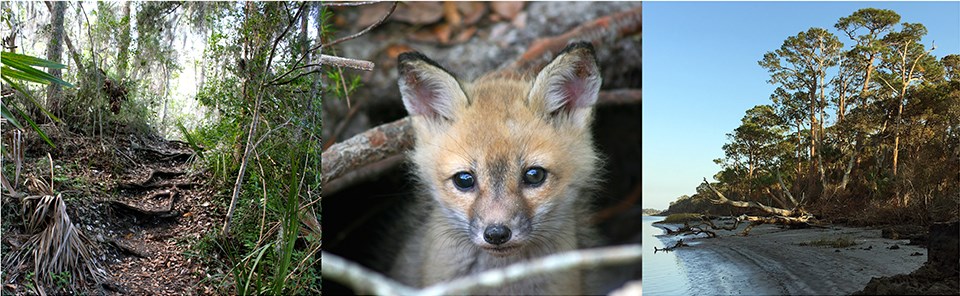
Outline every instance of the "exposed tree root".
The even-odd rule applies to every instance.
[[[160,197],[167,196],[167,205],[166,209],[154,210],[156,209],[146,209],[138,205],[132,205],[125,202],[115,200],[110,202],[111,205],[117,208],[129,211],[138,214],[138,215],[153,218],[171,218],[179,216],[181,214],[174,210],[174,202],[178,193],[176,188],[171,189],[158,192],[144,198],[146,200],[155,199]]]

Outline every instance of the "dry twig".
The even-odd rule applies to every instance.
[[[579,26],[563,34],[552,37],[547,37],[535,40],[526,52],[513,64],[502,71],[504,72],[529,73],[544,66],[561,50],[572,41],[588,41],[597,44],[601,42],[640,33],[642,29],[642,8],[639,6],[633,9],[602,17]]]
[[[642,256],[642,247],[637,245],[620,246],[571,251],[548,256],[525,262],[517,263],[503,268],[491,270],[427,287],[419,290],[399,283],[391,279],[332,254],[321,252],[321,263],[324,275],[345,284],[358,292],[370,292],[380,295],[439,295],[464,294],[478,288],[500,286],[533,276],[573,269],[583,269],[603,265],[619,264],[640,261]]]

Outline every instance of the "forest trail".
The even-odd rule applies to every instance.
[[[121,251],[116,262],[108,265],[115,289],[122,294],[177,294],[200,292],[199,282],[207,277],[200,265],[199,255],[192,255],[189,250],[193,243],[197,242],[206,230],[216,228],[218,223],[209,213],[213,206],[207,199],[212,195],[205,193],[203,176],[189,170],[195,155],[185,142],[144,139],[140,141],[131,140],[126,152],[120,157],[129,157],[125,162],[136,164],[125,169],[125,174],[118,177],[113,190],[114,196],[104,201],[109,204],[112,211],[108,237],[103,241]]]
[[[91,241],[101,265],[110,275],[100,288],[93,285],[75,286],[75,292],[92,292],[119,295],[183,295],[216,293],[222,280],[208,273],[224,274],[225,270],[210,271],[204,263],[213,260],[210,254],[200,255],[194,248],[209,231],[217,231],[223,222],[225,201],[214,201],[217,190],[209,181],[211,175],[195,166],[196,153],[186,143],[126,132],[100,137],[83,136],[61,131],[50,131],[51,138],[59,147],[53,150],[37,138],[25,141],[24,170],[19,180],[47,179],[51,176],[49,169],[54,167],[54,192],[62,193],[67,205],[67,211],[75,224]],[[9,239],[5,234],[4,244],[15,248],[27,238],[14,227]],[[24,285],[4,285],[4,292],[25,293],[32,288]],[[18,211],[21,202],[4,202],[4,217]],[[18,188],[27,195],[36,195],[34,188],[28,186]],[[32,267],[21,271],[28,277]],[[67,291],[59,289],[48,293],[58,294]]]

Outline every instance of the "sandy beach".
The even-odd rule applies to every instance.
[[[921,266],[927,259],[927,248],[910,245],[908,240],[881,239],[881,229],[834,226],[828,228],[792,229],[782,229],[775,225],[763,225],[755,227],[746,238],[737,235],[745,226],[741,225],[737,231],[717,231],[718,238],[702,238],[666,236],[658,237],[669,247],[680,237],[691,246],[678,248],[673,251],[683,264],[683,268],[689,280],[690,292],[695,295],[815,294],[820,295],[850,294],[861,290],[874,277],[888,276],[909,273]],[[839,248],[801,244],[824,239],[831,240],[845,236],[858,244],[849,247]],[[660,224],[675,229],[678,225]]]

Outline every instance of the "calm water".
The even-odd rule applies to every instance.
[[[661,248],[665,246],[664,242],[658,236],[664,233],[662,229],[652,226],[652,223],[663,220],[666,217],[656,216],[644,216],[642,221],[644,237],[642,243],[644,249],[643,254],[643,295],[688,295],[691,293],[688,279],[682,262],[680,262],[673,252],[659,252],[654,255],[654,247]],[[675,240],[673,237],[662,237],[667,243],[672,245]]]

